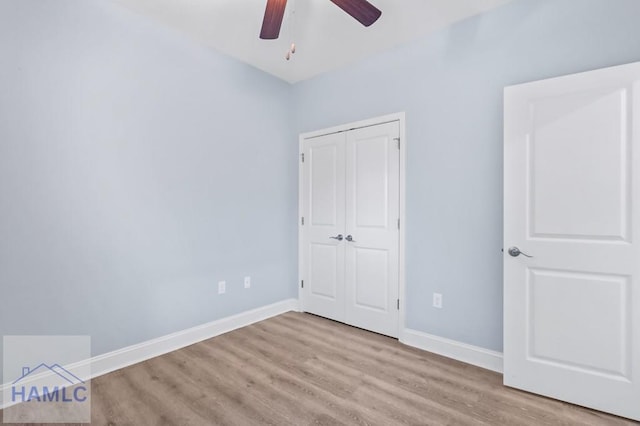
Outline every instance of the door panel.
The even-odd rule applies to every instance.
[[[629,302],[629,279],[625,277],[590,274],[581,274],[558,271],[530,269],[527,285],[528,312],[528,324],[530,337],[528,356],[531,360],[546,362],[562,367],[580,370],[590,374],[602,374],[627,379],[630,356],[629,336],[627,332],[631,325],[627,306]],[[607,351],[601,351],[599,347],[606,347]]]
[[[389,200],[388,176],[389,172],[389,150],[387,137],[356,140],[352,149],[355,150],[355,168],[352,175],[355,180],[356,189],[355,194],[356,200],[352,205],[355,209],[355,222],[357,227],[365,227],[386,228],[388,224]]]
[[[304,200],[306,221],[303,243],[303,259],[305,283],[303,290],[302,309],[338,321],[345,321],[345,284],[344,275],[345,247],[343,242],[330,238],[344,233],[345,225],[345,191],[344,186],[345,174],[345,134],[335,134],[309,140],[304,145],[305,165],[303,170]]]
[[[338,285],[337,270],[340,256],[342,251],[334,244],[325,244],[311,243],[310,247],[308,288],[313,296],[327,298],[335,302],[338,295],[337,283]]]
[[[368,309],[382,312],[386,312],[388,308],[388,270],[389,256],[387,250],[383,250],[360,248],[354,248],[355,268],[355,299],[354,304],[359,308]]]
[[[629,159],[627,89],[609,92],[600,90],[555,96],[531,103],[534,130],[528,143],[529,177],[533,190],[531,204],[532,236],[554,238],[625,240],[629,206],[627,198],[629,187],[628,163]]]
[[[346,148],[346,233],[353,237],[354,242],[346,241],[346,279],[348,283],[346,297],[347,323],[393,337],[398,336],[398,310],[397,306],[399,273],[398,266],[399,233],[398,229],[399,207],[399,151],[397,141],[399,134],[399,122],[357,129],[347,133]]]
[[[506,385],[640,420],[640,193],[640,63],[506,88],[505,97],[504,248],[504,381]],[[532,257],[509,255],[509,247],[517,247]]]
[[[344,155],[336,144],[328,144],[324,143],[317,146],[311,146],[309,150],[310,168],[311,175],[310,186],[311,195],[310,200],[310,217],[311,225],[316,226],[338,226],[338,208],[344,209],[344,205],[338,197],[342,190],[337,186],[343,184],[339,179],[337,167],[343,162],[343,158],[337,158]]]

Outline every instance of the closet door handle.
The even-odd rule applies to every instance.
[[[346,238],[347,241],[350,242],[356,242],[355,239],[354,241],[352,235],[348,235]]]
[[[344,238],[342,234],[339,234],[339,235],[331,237],[328,238],[333,239],[340,241],[342,241]]]

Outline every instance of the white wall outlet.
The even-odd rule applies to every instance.
[[[219,281],[218,284],[218,294],[224,294],[226,291],[226,281]]]
[[[433,307],[436,308],[441,309],[443,306],[443,298],[442,294],[438,293],[433,293]]]
[[[244,279],[244,288],[247,289],[251,287],[251,277],[249,276],[245,276]]]

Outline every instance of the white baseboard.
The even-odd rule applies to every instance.
[[[167,335],[117,350],[104,354],[64,367],[85,381],[179,349],[252,324],[287,312],[299,310],[299,303],[297,299],[289,299],[284,301],[265,306]],[[33,379],[34,383],[47,379],[47,375],[42,375]],[[10,389],[12,383],[4,383],[2,387],[2,393]],[[82,373],[87,370],[87,364],[90,364],[90,378]],[[12,404],[3,404],[0,399],[0,410]]]
[[[490,370],[501,373],[503,372],[503,354],[501,353],[482,348],[410,329],[405,329],[402,333],[400,340],[404,344],[473,365]]]
[[[97,377],[122,368],[162,355],[202,341],[252,324],[296,309],[299,301],[291,299],[238,314],[154,339],[105,354],[91,358],[92,377]]]

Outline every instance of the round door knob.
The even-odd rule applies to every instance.
[[[347,235],[346,240],[349,242],[355,242],[355,239],[354,241],[352,235]]]

